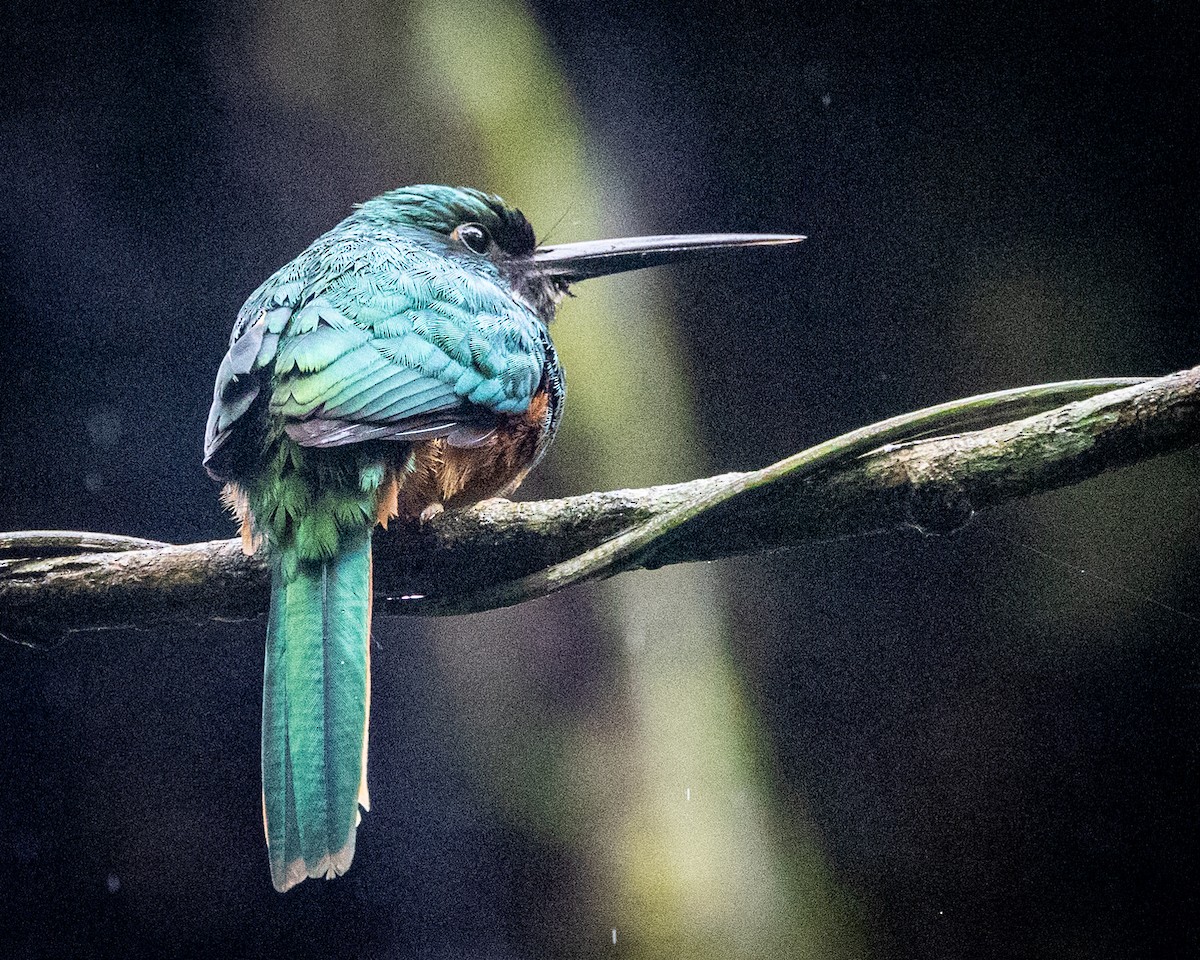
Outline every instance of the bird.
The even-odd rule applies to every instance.
[[[804,237],[767,234],[702,234],[644,237],[539,246],[524,214],[498,197],[471,188],[424,184],[395,189],[365,202],[259,286],[240,309],[217,374],[204,443],[204,467],[224,487],[223,498],[239,520],[244,551],[267,550],[271,574],[262,704],[262,812],[273,886],[282,893],[307,878],[341,876],[351,865],[362,811],[370,808],[367,784],[373,529],[395,519],[421,525],[443,511],[511,494],[546,453],[561,422],[567,386],[549,331],[558,306],[574,282],[729,248],[791,243]]]

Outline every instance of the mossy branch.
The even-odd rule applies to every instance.
[[[522,503],[494,501],[444,515],[421,527],[396,528],[376,538],[376,610],[386,614],[458,614],[509,605],[617,572],[798,546],[802,543],[907,526],[938,533],[957,529],[975,513],[1010,500],[1073,484],[1101,473],[1200,443],[1200,373],[1200,367],[1161,378],[1090,380],[1017,389],[948,403],[854,431],[758,471],[727,474],[673,485]],[[179,626],[205,620],[247,621],[266,611],[268,565],[262,556],[245,558],[236,539],[178,546],[99,534],[41,531],[0,535],[0,631],[17,642],[43,645],[71,632],[128,627]],[[970,432],[945,433],[1000,420],[1006,421]],[[896,442],[935,431],[941,436]]]

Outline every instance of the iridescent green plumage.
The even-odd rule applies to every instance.
[[[292,427],[308,445],[333,446],[370,439],[422,439],[451,432],[451,427],[493,422],[495,413],[519,413],[527,408],[547,363],[545,327],[554,302],[531,303],[514,296],[511,278],[500,273],[504,265],[530,262],[534,237],[525,219],[485,194],[442,187],[414,187],[393,191],[367,203],[261,285],[242,308],[218,381],[206,447],[206,465],[223,478],[245,453],[250,461],[261,459],[265,438],[255,434],[264,427]],[[505,259],[480,257],[456,244],[448,235],[457,223],[483,222],[505,251]],[[268,392],[267,416],[247,425],[244,415]]]
[[[243,306],[219,375],[206,439],[206,464],[215,475],[238,484],[255,534],[267,539],[273,566],[263,711],[263,807],[274,884],[283,891],[306,877],[344,873],[353,856],[358,803],[366,805],[365,748],[369,698],[370,532],[381,510],[380,492],[390,476],[405,475],[413,443],[438,437],[468,445],[493,430],[497,414],[521,414],[544,379],[548,355],[544,321],[505,284],[496,265],[454,244],[449,235],[456,223],[482,221],[516,253],[533,253],[532,233],[521,216],[483,194],[430,187],[396,191],[368,203],[266,281]]]
[[[264,680],[262,744],[263,811],[275,888],[284,891],[307,876],[334,876],[346,872],[353,858],[359,804],[367,809],[365,741],[369,715],[370,530],[344,535],[335,557],[321,562],[304,561],[287,551],[274,564]]]

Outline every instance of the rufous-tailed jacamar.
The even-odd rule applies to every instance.
[[[282,892],[308,877],[341,875],[352,864],[360,805],[367,810],[366,759],[370,695],[369,642],[372,596],[371,537],[374,526],[395,517],[417,520],[513,491],[547,450],[561,419],[566,386],[548,330],[558,304],[573,282],[723,248],[792,242],[800,237],[719,234],[636,238],[538,247],[525,216],[498,198],[473,190],[426,185],[398,189],[371,200],[265,281],[242,306],[217,377],[205,442],[205,466],[215,478],[227,481],[226,498],[240,516],[246,551],[265,543],[272,565],[262,719],[262,804],[273,884]]]

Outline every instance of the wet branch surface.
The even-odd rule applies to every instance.
[[[376,612],[384,614],[459,614],[510,605],[617,572],[802,546],[807,542],[907,527],[943,534],[964,525],[973,514],[1012,500],[1078,483],[1097,474],[1200,444],[1200,371],[1199,367],[1153,380],[1080,381],[1004,392],[935,407],[853,432],[758,471],[720,475],[686,483],[533,502],[489,501],[468,510],[446,513],[425,526],[397,527],[375,537]],[[244,556],[238,539],[175,546],[103,534],[39,531],[0,535],[0,632],[16,642],[47,645],[72,632],[129,627],[144,628],[254,619],[265,613],[269,583],[267,559]],[[980,419],[1002,424],[944,436]],[[894,441],[934,429],[944,435],[901,443]]]

